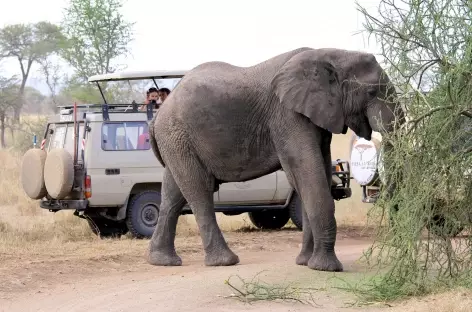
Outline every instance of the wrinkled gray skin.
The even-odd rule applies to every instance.
[[[197,221],[205,253],[205,264],[209,266],[232,265],[239,263],[239,258],[228,246],[217,224],[214,211],[213,193],[217,191],[220,183],[243,181],[257,178],[283,168],[291,184],[300,196],[304,206],[303,221],[303,244],[295,263],[317,270],[342,271],[343,267],[334,251],[337,230],[334,202],[330,191],[331,179],[331,160],[330,145],[333,134],[346,133],[348,127],[360,136],[370,140],[372,129],[382,132],[391,128],[394,106],[379,100],[394,90],[381,85],[389,81],[373,55],[343,50],[301,48],[277,56],[251,67],[243,68],[220,62],[204,63],[189,71],[161,107],[151,127],[151,145],[158,159],[165,166],[159,219],[149,246],[148,263],[155,265],[181,265],[182,261],[175,251],[174,243],[177,221],[182,208],[188,202]],[[360,85],[355,80],[371,85]]]

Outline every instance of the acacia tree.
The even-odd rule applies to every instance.
[[[61,65],[57,60],[55,61],[50,58],[44,58],[40,63],[40,72],[44,78],[45,82],[48,87],[50,94],[50,101],[52,105],[50,105],[49,109],[53,109],[58,105],[57,98],[56,100],[59,87],[61,82],[66,80],[67,75],[61,71]]]
[[[19,89],[19,99],[18,104],[14,108],[14,121],[18,122],[19,120],[22,107],[24,93],[26,84],[34,64],[43,61],[52,54],[56,52],[61,48],[61,44],[65,41],[59,26],[43,21],[33,24],[20,24],[8,25],[0,29],[0,59],[5,58],[13,58],[17,60],[20,68],[21,78]]]
[[[62,57],[74,68],[76,72],[74,80],[80,83],[86,82],[91,75],[100,74],[111,73],[120,68],[116,61],[118,57],[128,54],[128,45],[132,39],[132,34],[131,32],[133,24],[125,21],[120,11],[123,5],[121,0],[70,0],[69,5],[65,10],[64,18],[62,23],[64,31],[68,38],[67,48],[63,50]]]
[[[386,264],[388,269],[369,291],[369,295],[382,299],[428,291],[439,282],[444,285],[468,284],[471,280],[472,258],[472,241],[468,238],[466,243],[451,240],[450,233],[457,234],[462,228],[466,233],[471,231],[472,172],[472,105],[470,101],[472,97],[472,7],[470,1],[460,0],[381,0],[376,13],[369,12],[365,8],[358,6],[365,19],[364,30],[379,43],[387,71],[399,93],[399,100],[403,101],[408,122],[398,131],[382,138],[394,147],[384,154],[384,165],[389,177],[388,184],[396,185],[391,193],[383,192],[373,211],[380,212],[381,216],[388,215],[388,207],[397,207],[398,211],[391,215],[391,226],[380,229],[370,255],[375,256],[380,269]],[[425,225],[429,230],[426,235],[424,231]]]

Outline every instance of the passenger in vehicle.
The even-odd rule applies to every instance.
[[[138,150],[146,150],[150,148],[149,135],[149,134],[150,133],[146,132],[142,134],[138,137],[137,151]]]
[[[170,93],[170,90],[167,88],[161,88],[159,91],[159,96],[161,100],[161,102],[165,102],[164,101]]]
[[[157,88],[153,87],[151,87],[146,93],[146,98],[143,105],[138,109],[141,111],[145,111],[146,109],[146,105],[150,104],[155,106],[154,109],[156,109],[158,108],[157,103],[157,101],[159,97],[159,91]]]
[[[143,132],[138,138],[137,149],[140,150],[146,150],[150,148],[149,133],[149,128],[145,128]]]

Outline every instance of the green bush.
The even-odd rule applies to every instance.
[[[374,220],[386,225],[379,228],[376,239],[366,258],[371,265],[379,269],[378,274],[367,281],[362,293],[372,299],[383,300],[426,293],[436,289],[472,285],[472,241],[470,237],[453,237],[460,232],[471,233],[472,204],[472,106],[470,102],[472,95],[472,20],[472,7],[466,1],[445,0],[404,1],[399,5],[391,0],[382,0],[378,7],[379,14],[373,15],[363,8],[358,8],[365,18],[364,26],[369,34],[374,36],[380,45],[387,70],[399,93],[399,100],[403,102],[408,120],[398,131],[383,136],[383,143],[393,148],[385,149],[383,162],[388,179],[378,201],[369,213]]]

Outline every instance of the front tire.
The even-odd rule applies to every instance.
[[[261,229],[269,229],[273,230],[282,228],[288,222],[290,218],[288,209],[283,209],[281,210],[270,210],[250,212],[248,214],[250,219],[254,226]]]
[[[128,228],[132,236],[139,239],[146,238],[151,238],[156,227],[159,215],[159,210],[161,202],[161,193],[157,191],[144,191],[134,196],[131,202],[128,204],[126,222]]]

